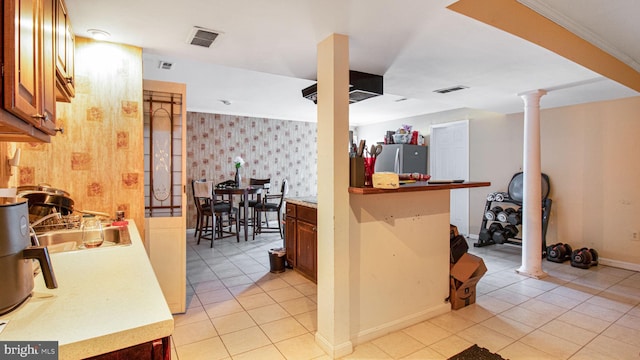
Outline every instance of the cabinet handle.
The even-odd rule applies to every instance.
[[[314,232],[317,231],[317,227],[316,229],[315,225],[312,229]]]
[[[49,117],[47,113],[43,114],[38,114],[32,115],[32,118],[45,122],[49,121]]]
[[[68,77],[66,78],[65,79],[66,83],[68,84],[72,84],[73,82],[73,77]]]
[[[64,134],[64,128],[56,128],[53,130],[62,134]]]

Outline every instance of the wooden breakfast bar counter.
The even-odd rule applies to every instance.
[[[402,185],[397,189],[384,189],[369,187],[349,187],[349,193],[366,195],[373,194],[393,193],[404,192],[429,191],[440,190],[446,189],[451,190],[466,188],[484,187],[492,185],[490,182],[473,182],[451,183],[437,183],[431,184],[427,181],[422,181],[418,182],[415,182]]]
[[[349,187],[350,218],[349,223],[349,265],[351,308],[350,323],[351,341],[356,344],[373,339],[399,329],[407,327],[451,310],[450,302],[445,301],[449,295],[449,250],[450,190],[490,186],[490,182],[438,183],[416,182],[401,186],[397,189],[359,188]]]

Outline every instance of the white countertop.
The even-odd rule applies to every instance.
[[[41,274],[36,276],[33,295],[17,309],[0,317],[10,321],[0,335],[1,341],[59,341],[59,359],[76,359],[89,357],[165,337],[172,333],[174,326],[173,319],[149,261],[139,234],[133,220],[128,220],[132,245],[118,246],[51,254],[51,260],[58,285],[58,289],[47,289]]]

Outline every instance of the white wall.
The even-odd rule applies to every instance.
[[[404,124],[412,125],[414,130],[416,130],[427,139],[427,145],[430,132],[430,125],[468,119],[481,119],[494,117],[501,115],[496,113],[470,109],[460,109],[439,113],[422,115],[408,118],[395,120],[364,126],[356,127],[354,130],[359,139],[365,139],[369,145],[379,142],[383,142],[386,131],[395,131]]]
[[[541,110],[541,145],[542,171],[551,177],[551,197],[553,201],[550,223],[546,239],[548,245],[558,242],[569,243],[573,248],[588,247],[596,248],[602,258],[618,261],[640,267],[640,241],[631,241],[631,233],[640,229],[640,154],[640,97]],[[491,187],[470,189],[470,234],[479,233],[486,194],[493,191],[506,191],[512,175],[522,169],[523,113],[506,115],[463,109],[443,113],[398,120],[357,128],[358,135],[369,143],[382,140],[386,130],[395,130],[403,124],[410,124],[426,136],[430,124],[454,121],[468,118],[470,122],[470,179],[474,181],[491,181]],[[554,96],[552,92],[545,97]]]

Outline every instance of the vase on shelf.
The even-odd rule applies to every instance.
[[[236,187],[240,187],[241,183],[241,177],[239,173],[239,168],[236,168],[235,179]]]

